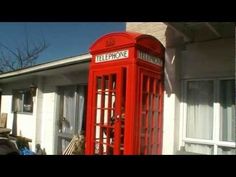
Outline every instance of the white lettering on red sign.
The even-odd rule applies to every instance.
[[[151,63],[161,66],[163,65],[163,63],[161,59],[153,55],[140,51],[138,51],[138,58]]]
[[[128,58],[129,56],[129,51],[127,50],[121,50],[123,51],[119,51],[110,53],[103,54],[101,55],[97,55],[95,58],[95,63],[105,62],[110,61],[122,59]]]

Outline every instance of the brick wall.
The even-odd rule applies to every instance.
[[[165,41],[166,36],[165,36],[167,25],[162,22],[127,22],[126,25],[126,31],[130,31],[142,33],[147,34],[154,36],[165,46],[166,46],[166,39]]]

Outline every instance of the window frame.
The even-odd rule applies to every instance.
[[[213,146],[213,155],[217,155],[218,153],[218,147],[222,147],[235,148],[236,146],[236,142],[232,142],[220,140],[220,119],[221,107],[219,102],[220,98],[220,81],[225,80],[233,80],[236,78],[232,77],[218,77],[216,78],[196,78],[186,79],[182,80],[182,98],[181,107],[182,113],[181,117],[182,121],[182,133],[181,137],[182,141],[181,140],[180,146],[185,146],[185,143],[197,144],[202,145],[208,145]],[[187,135],[187,83],[192,81],[213,81],[213,131],[213,135],[212,140],[201,139],[193,138],[188,138]]]
[[[12,113],[16,112],[18,114],[28,114],[32,115],[34,110],[34,97],[31,93],[30,89],[28,88],[23,88],[21,89],[16,89],[12,90],[12,110],[11,108]],[[15,101],[14,99],[16,94],[19,94],[24,95],[27,92],[29,92],[29,96],[30,95],[32,100],[31,104],[32,108],[32,111],[24,111],[24,103],[25,101],[24,96],[22,96],[23,99],[21,107],[22,107],[22,111],[15,111],[15,105],[14,101]],[[19,93],[22,92],[24,93]]]

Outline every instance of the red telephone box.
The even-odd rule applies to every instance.
[[[161,154],[162,150],[162,133],[163,105],[164,47],[157,39],[152,36],[143,34],[127,32],[117,32],[108,34],[103,36],[94,42],[90,49],[92,56],[92,60],[90,64],[89,74],[88,95],[88,100],[86,126],[86,135],[85,154],[89,154],[110,155],[108,154],[120,155],[157,154]]]

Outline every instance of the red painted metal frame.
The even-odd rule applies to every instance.
[[[162,137],[163,125],[162,127],[163,119],[163,108],[164,74],[163,70],[164,66],[159,66],[155,64],[142,60],[138,58],[138,50],[160,58],[164,64],[164,48],[158,40],[152,36],[137,33],[123,32],[118,33],[110,33],[100,38],[91,46],[90,51],[92,55],[92,60],[90,64],[88,88],[88,95],[86,127],[86,135],[85,154],[90,155],[94,154],[94,144],[93,144],[95,136],[94,128],[96,115],[95,116],[96,94],[96,77],[100,75],[106,75],[110,73],[113,73],[117,75],[117,81],[116,96],[117,102],[115,111],[118,116],[122,114],[121,106],[122,102],[122,95],[125,91],[125,102],[124,145],[124,155],[131,155],[140,154],[139,144],[140,142],[140,121],[141,119],[140,114],[142,103],[140,103],[141,99],[143,81],[142,80],[143,74],[148,73],[154,73],[160,82],[159,91],[159,116],[158,123],[160,126],[158,130],[158,142],[160,145],[157,154],[161,154],[162,150]],[[97,63],[95,61],[95,56],[113,52],[120,51],[123,50],[128,50],[129,54],[128,58]],[[121,126],[120,120],[118,119],[115,124],[115,135],[114,154],[117,155],[121,154],[120,144]],[[126,88],[122,90],[123,78],[126,78]]]

